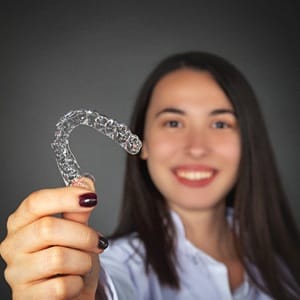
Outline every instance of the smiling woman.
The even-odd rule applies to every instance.
[[[253,90],[245,78],[231,63],[216,55],[200,52],[190,52],[169,56],[156,67],[146,80],[140,91],[131,120],[131,129],[141,137],[144,144],[141,157],[128,157],[126,166],[124,196],[119,225],[111,240],[110,250],[102,255],[102,264],[116,283],[120,298],[130,290],[137,299],[299,299],[300,266],[297,256],[299,252],[299,234],[289,211],[288,204],[280,182],[264,122]],[[117,270],[125,276],[116,275]]]
[[[94,185],[90,179],[82,178],[69,187],[37,191],[28,196],[8,220],[8,234],[0,248],[1,254],[7,263],[6,278],[13,290],[14,299],[91,299],[158,300],[231,299],[236,300],[299,299],[300,289],[299,234],[292,218],[276,167],[267,133],[254,92],[242,74],[232,65],[224,59],[212,54],[200,52],[190,52],[169,56],[157,66],[145,81],[138,97],[131,121],[131,129],[144,141],[140,156],[127,156],[123,198],[120,220],[115,232],[110,238],[108,249],[106,239],[88,225],[89,216],[97,202]],[[57,214],[62,212],[64,218],[58,218]]]

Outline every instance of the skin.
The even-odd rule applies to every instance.
[[[209,73],[186,69],[171,72],[163,78],[155,87],[146,117],[145,135],[141,157],[146,160],[150,174],[157,187],[165,197],[169,207],[178,213],[183,221],[187,237],[195,245],[226,265],[230,274],[230,283],[233,290],[243,282],[243,269],[233,247],[233,235],[225,218],[225,197],[235,184],[241,155],[240,137],[238,123],[232,106],[224,92]]]
[[[99,234],[88,226],[88,220],[93,209],[79,206],[79,196],[88,192],[94,192],[95,188],[91,180],[83,177],[76,186],[54,189],[40,190],[29,195],[9,218],[7,225],[7,236],[0,246],[0,252],[7,265],[5,276],[13,291],[13,299],[94,299],[95,292],[97,285],[99,270],[99,263],[98,254],[103,251],[97,248]],[[52,216],[63,212],[63,219]],[[63,274],[61,277],[56,274]]]

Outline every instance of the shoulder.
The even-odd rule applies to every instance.
[[[145,266],[145,251],[142,242],[134,235],[130,235],[125,237],[120,238],[110,241],[109,247],[100,255],[100,260],[102,276],[100,273],[100,279],[107,287],[110,280],[110,283],[111,290],[115,290],[118,297],[118,299],[149,299],[145,296],[150,292],[151,283],[154,279],[154,284],[158,285],[155,275],[147,273]]]

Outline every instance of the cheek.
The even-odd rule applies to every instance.
[[[241,153],[241,144],[239,135],[234,133],[230,133],[232,134],[220,135],[215,135],[211,140],[211,145],[213,145],[214,152],[221,158],[229,163],[238,163],[240,159]]]
[[[220,148],[220,152],[222,152],[223,157],[227,160],[229,164],[232,164],[236,169],[238,166],[240,161],[241,153],[241,148],[240,139],[237,137],[230,139],[224,143],[222,147]]]
[[[178,148],[178,144],[174,138],[169,138],[164,135],[157,135],[153,136],[149,135],[145,141],[145,147],[147,154],[147,159],[151,161],[154,160],[166,160],[166,158],[170,158],[170,155],[175,152]]]

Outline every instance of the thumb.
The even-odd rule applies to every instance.
[[[95,182],[94,178],[90,175],[87,175],[80,178],[74,182],[71,186],[76,187],[76,186],[87,190],[87,192],[95,192]],[[88,224],[88,221],[92,211],[88,211],[90,212],[74,213],[65,213],[63,214],[63,218],[84,224]]]

